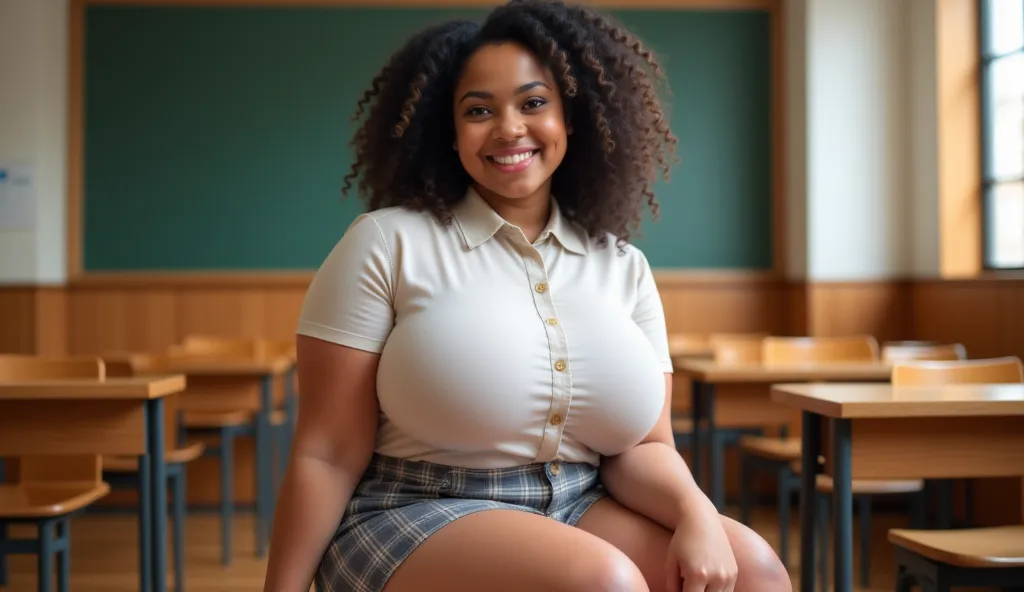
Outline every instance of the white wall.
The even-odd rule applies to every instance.
[[[910,27],[907,36],[907,54],[911,65],[908,79],[910,109],[908,114],[911,161],[909,227],[910,275],[915,278],[935,278],[940,276],[938,171],[937,30],[936,0],[910,0],[909,11]]]
[[[806,10],[807,200],[807,276],[812,281],[853,281],[905,277],[909,267],[908,215],[910,175],[908,124],[908,63],[905,38],[909,28],[907,0],[808,0]]]
[[[67,2],[63,0],[0,0],[0,141],[0,166],[10,163],[34,166],[37,201],[36,224],[33,230],[0,231],[0,283],[62,283],[65,278],[66,240],[65,236],[67,61]]]

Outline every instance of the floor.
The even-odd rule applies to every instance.
[[[133,516],[87,515],[75,519],[72,525],[72,592],[126,592],[138,590],[137,553],[137,526]],[[190,516],[187,528],[187,589],[192,592],[262,591],[265,561],[253,557],[254,541],[251,518],[240,514],[234,522],[234,563],[228,567],[220,566],[219,522],[215,514]],[[891,549],[884,539],[887,528],[906,526],[906,519],[900,514],[877,514],[873,522],[871,591],[893,591],[893,566]],[[35,557],[14,555],[11,559],[11,581],[8,587],[0,587],[5,592],[35,592]],[[777,529],[774,512],[760,511],[753,515],[754,528],[774,546],[777,542]],[[792,573],[796,590],[799,569],[799,549],[798,526],[794,521],[791,541]],[[859,557],[855,557],[855,575],[859,567]]]

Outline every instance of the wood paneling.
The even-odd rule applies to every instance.
[[[67,324],[66,307],[66,293],[64,287],[24,286],[0,287],[0,353],[20,353],[58,355],[65,353]]]
[[[869,334],[875,336],[879,341],[908,339],[910,330],[908,319],[908,299],[907,286],[904,282],[888,281],[816,283],[809,284],[806,295],[806,333],[815,336],[837,336],[859,334]]]

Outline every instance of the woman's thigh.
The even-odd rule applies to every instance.
[[[385,587],[386,592],[425,592],[494,591],[576,592],[583,590],[594,592],[648,592],[643,576],[635,564],[612,544],[588,533],[542,516],[515,510],[486,510],[460,518],[443,527],[420,544],[396,570]]]
[[[610,543],[620,550],[638,566],[652,592],[662,592],[666,586],[666,552],[673,533],[657,523],[623,506],[608,496],[594,504],[582,517],[577,527]],[[774,551],[763,538],[747,527],[725,516],[720,516],[738,565],[738,574],[735,592],[790,592],[792,588],[788,575]]]

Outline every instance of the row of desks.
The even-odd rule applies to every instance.
[[[716,427],[716,409],[720,406],[718,386],[730,386],[723,393],[728,399],[735,388],[741,409],[740,423],[761,426],[788,421],[795,414],[801,415],[802,441],[801,494],[801,590],[811,592],[815,581],[814,572],[815,527],[816,475],[822,471],[833,477],[834,589],[838,592],[852,591],[852,480],[857,479],[944,479],[1024,476],[1024,385],[961,385],[894,387],[888,383],[892,367],[883,363],[854,363],[789,366],[725,365],[706,359],[681,358],[676,361],[676,372],[692,381],[693,453],[694,474],[700,476],[700,441],[704,424],[712,435]],[[724,495],[721,463],[712,463],[709,488],[712,501],[721,509]],[[817,459],[823,452],[827,461],[822,468]]]
[[[290,358],[247,359],[197,358],[181,359],[166,375],[141,377],[109,378],[103,381],[85,380],[30,381],[0,383],[0,456],[61,455],[61,473],[82,473],[66,462],[97,466],[97,457],[105,455],[133,455],[139,457],[140,500],[140,566],[152,565],[152,573],[140,573],[140,590],[166,591],[167,555],[167,483],[165,451],[177,443],[177,409],[183,406],[213,407],[238,406],[256,411],[258,425],[266,425],[274,404],[272,378],[288,375],[295,362]],[[258,381],[258,389],[225,390],[225,383],[232,381]],[[257,467],[261,479],[269,479],[271,467]],[[290,380],[285,379],[285,389],[290,389]],[[270,429],[256,430],[266,436]],[[217,398],[224,391],[226,400]]]

